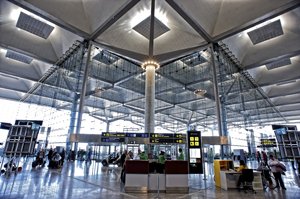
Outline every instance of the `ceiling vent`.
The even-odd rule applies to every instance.
[[[278,20],[262,27],[256,29],[247,33],[251,40],[253,44],[254,45],[268,40],[279,36],[282,35],[283,35],[283,31],[280,20]]]
[[[108,52],[109,51],[102,50],[102,51],[93,57],[93,59],[105,64],[108,65],[112,64],[118,60],[118,57]]]
[[[29,57],[15,52],[8,50],[7,49],[6,57],[23,63],[29,64],[31,63],[33,59]]]
[[[20,28],[42,38],[47,39],[53,30],[55,28],[45,23],[40,21],[22,12],[21,12],[17,22],[16,27]]]
[[[198,66],[196,65],[202,64],[208,61],[205,58],[199,54],[197,55],[199,56],[196,56],[184,58],[181,60],[182,62],[191,67]]]
[[[8,74],[0,74],[0,76],[2,76],[8,78],[14,79],[17,80],[21,80],[19,78]]]
[[[278,86],[289,84],[294,83],[297,81],[295,80],[288,80],[286,81],[282,81],[276,84]]]
[[[287,59],[283,59],[269,64],[266,64],[266,68],[269,70],[275,69],[283,66],[290,65],[291,63],[290,59],[288,57]]]
[[[134,30],[145,37],[149,40],[150,38],[150,26],[151,18],[150,16],[144,20],[134,27],[133,28]],[[170,29],[159,20],[158,19],[154,17],[154,39],[155,39],[160,36],[169,31]]]

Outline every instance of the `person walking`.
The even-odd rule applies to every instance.
[[[283,190],[286,190],[286,188],[283,181],[282,177],[282,173],[283,173],[285,169],[285,165],[284,165],[277,160],[277,158],[276,160],[272,154],[269,156],[270,159],[268,163],[269,167],[270,167],[273,174],[275,178],[276,184],[277,185],[273,188],[280,188],[280,185]]]
[[[257,162],[260,163],[261,161],[261,155],[259,151],[257,151],[256,154]]]
[[[262,158],[265,164],[267,165],[268,161],[267,155],[265,151],[262,151],[261,154],[262,154]]]

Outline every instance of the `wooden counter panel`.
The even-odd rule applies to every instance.
[[[141,160],[127,160],[126,163],[126,168],[125,166],[126,173],[137,174],[148,174],[149,172],[149,161]]]
[[[188,174],[188,161],[174,160],[169,160],[165,162],[165,174]]]

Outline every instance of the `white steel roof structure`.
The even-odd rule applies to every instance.
[[[114,118],[114,113],[118,113],[120,118],[130,120],[134,117],[144,117],[144,81],[143,70],[140,66],[148,57],[149,50],[153,50],[153,57],[162,67],[157,71],[156,84],[156,125],[169,129],[169,124],[175,121],[181,124],[183,129],[189,124],[203,125],[203,120],[208,125],[213,125],[216,119],[215,114],[214,94],[211,77],[207,76],[211,64],[209,50],[210,43],[216,44],[230,59],[238,67],[236,71],[224,73],[221,79],[223,94],[220,99],[226,106],[228,124],[239,125],[237,117],[242,117],[241,121],[251,119],[250,125],[260,125],[278,123],[300,123],[300,1],[296,0],[197,0],[157,0],[155,4],[155,17],[154,24],[150,26],[151,0],[63,0],[44,1],[36,0],[2,0],[0,4],[0,98],[19,101],[27,101],[23,98],[40,84],[44,84],[44,91],[36,95],[59,101],[55,104],[46,102],[41,104],[58,108],[71,109],[72,96],[76,95],[74,71],[66,73],[66,69],[61,69],[65,83],[58,88],[51,70],[74,48],[84,41],[93,41],[95,53],[93,57],[93,73],[89,79],[85,112],[100,118]],[[149,49],[151,38],[147,37],[151,28],[154,29],[153,49]],[[222,61],[218,60],[219,75],[222,76]],[[89,106],[98,108],[99,112],[89,112]],[[48,94],[57,90],[61,97]],[[32,95],[30,103],[37,103]],[[135,122],[143,126],[143,120]],[[265,101],[266,106],[261,106],[261,101]],[[245,79],[238,78],[241,73]]]

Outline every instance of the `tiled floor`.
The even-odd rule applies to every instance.
[[[286,191],[280,189],[272,190],[260,191],[255,194],[240,192],[236,190],[224,191],[214,186],[212,165],[207,165],[206,170],[207,173],[205,181],[203,175],[190,175],[189,178],[190,189],[189,194],[176,194],[154,193],[142,194],[124,193],[123,186],[120,182],[120,169],[115,167],[106,168],[101,166],[101,164],[93,161],[90,165],[79,161],[66,163],[62,170],[51,170],[46,167],[42,168],[31,169],[31,163],[32,159],[22,162],[23,168],[21,172],[7,176],[4,175],[0,176],[0,198],[15,199],[43,199],[47,198],[51,199],[78,198],[94,199],[98,198],[109,199],[154,198],[178,199],[181,198],[186,199],[207,198],[212,199],[216,198],[223,199],[236,199],[240,198],[247,199],[257,198],[284,199],[293,199],[300,198],[300,184],[298,174],[289,168],[284,179],[287,189]],[[254,161],[250,166],[256,169],[256,164]]]

